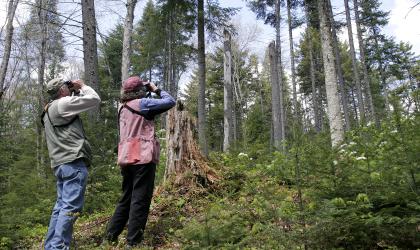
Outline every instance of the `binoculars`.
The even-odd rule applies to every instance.
[[[73,82],[70,80],[66,81],[63,83],[70,89],[72,89],[74,86]]]
[[[67,86],[71,93],[78,94],[79,94],[79,90],[76,90],[73,88],[74,86],[73,82],[70,80],[68,80],[63,83]]]

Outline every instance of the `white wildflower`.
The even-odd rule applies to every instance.
[[[248,155],[245,153],[242,152],[238,154],[238,157],[241,158],[248,158]]]
[[[333,164],[336,165],[338,164],[338,161],[337,160],[333,160]]]
[[[359,156],[361,157],[356,157],[357,162],[358,161],[362,160],[366,160],[367,158],[363,156]]]
[[[351,146],[356,145],[356,143],[352,141],[348,144]]]
[[[367,124],[367,127],[374,125],[373,124],[370,120]]]
[[[395,134],[399,132],[395,129],[390,132],[390,133]]]

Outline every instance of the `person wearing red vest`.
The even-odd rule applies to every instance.
[[[114,213],[107,227],[104,241],[112,244],[117,242],[119,237],[128,221],[127,244],[128,249],[141,243],[148,215],[154,188],[154,182],[156,167],[159,161],[160,149],[159,141],[155,134],[154,119],[155,116],[166,111],[175,106],[175,101],[173,97],[163,90],[159,89],[153,83],[144,81],[139,76],[132,76],[125,80],[122,85],[121,94],[121,102],[118,109],[119,129],[118,161],[123,179],[122,184],[122,195],[117,205]],[[149,91],[155,93],[161,99],[146,98]]]

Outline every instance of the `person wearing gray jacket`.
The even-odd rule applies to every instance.
[[[52,169],[57,180],[57,199],[53,209],[48,230],[44,245],[45,250],[56,249],[69,249],[72,238],[73,225],[84,204],[84,195],[86,187],[88,172],[87,168],[91,163],[92,156],[91,152],[91,148],[84,131],[82,121],[79,116],[80,113],[93,109],[98,106],[101,100],[98,94],[90,87],[84,84],[81,80],[71,81],[63,81],[59,77],[48,82],[46,86],[46,90],[50,97],[51,101],[45,106],[41,121],[44,126],[47,145]]]

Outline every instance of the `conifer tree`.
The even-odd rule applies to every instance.
[[[360,77],[359,70],[357,62],[356,54],[354,46],[353,38],[353,34],[351,21],[350,10],[348,2],[348,0],[344,0],[344,3],[346,15],[346,19],[348,34],[350,50],[350,52],[352,60],[353,78],[355,83],[358,103],[357,102],[359,113],[360,119],[359,123],[363,125],[365,122],[365,111],[363,98],[362,94],[362,90]]]
[[[325,86],[326,84],[328,115],[330,124],[331,142],[333,147],[337,146],[343,141],[344,137],[343,127],[341,114],[338,95],[337,86],[337,80],[332,43],[331,23],[328,22],[328,6],[330,0],[318,0],[318,7],[320,22],[320,28],[322,48],[324,66],[325,70]]]

